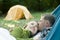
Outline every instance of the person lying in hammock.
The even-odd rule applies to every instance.
[[[50,28],[54,23],[55,22],[55,17],[53,15],[45,15],[41,17],[40,21],[32,21],[26,24],[25,26],[24,29],[20,27],[17,27],[13,29],[13,31],[11,32],[11,35],[13,35],[16,38],[18,39],[18,38],[24,38],[24,39],[31,38],[31,40],[40,40],[46,36]],[[45,31],[45,30],[48,30],[48,31]],[[40,36],[37,36],[39,34]],[[43,30],[44,30],[44,31]],[[37,37],[36,36],[37,36]]]
[[[35,40],[45,40],[46,35],[47,35],[52,27],[52,25],[53,25],[55,21],[55,17],[53,15],[49,14],[44,14],[43,16],[42,14],[40,21],[38,21],[39,27],[38,25],[38,30],[37,34],[32,38]]]

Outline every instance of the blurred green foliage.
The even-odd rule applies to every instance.
[[[45,10],[55,8],[58,4],[59,6],[60,0],[0,0],[0,10],[2,10],[4,14],[5,13],[6,13],[11,6],[19,4],[19,5],[23,5],[27,7],[29,10],[35,11],[39,11],[43,10],[41,11]],[[1,13],[2,13],[2,12],[1,11]]]
[[[40,2],[40,6],[41,10],[47,10],[45,9],[55,8],[58,4],[59,6],[59,4],[58,0],[41,0]]]
[[[11,6],[19,4],[20,5],[24,5],[25,6],[30,10],[34,10],[39,11],[40,9],[40,0],[8,0],[10,1],[6,0],[3,0],[3,12],[6,13]]]
[[[11,35],[12,35],[17,38],[29,38],[30,36],[30,31],[23,29],[20,27],[15,27],[11,33]]]

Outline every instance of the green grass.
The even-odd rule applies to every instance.
[[[0,16],[0,27],[3,27],[8,29],[10,25],[11,26],[16,26],[23,27],[26,23],[30,21],[37,20],[37,21],[40,20],[41,14],[47,13],[51,13],[49,12],[31,12],[34,17],[34,18],[29,20],[23,19],[22,19],[15,21],[10,21],[4,20],[4,19],[3,15],[1,18]]]

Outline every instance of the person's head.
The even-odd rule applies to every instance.
[[[49,14],[44,14],[46,15],[42,15],[40,20],[39,23],[38,21],[39,25],[38,29],[40,30],[43,30],[44,27],[50,27],[54,24],[55,20],[55,17],[54,16]]]
[[[25,25],[25,29],[29,30],[29,32],[30,30],[33,35],[39,30],[37,29],[38,23],[35,21],[31,21],[29,22]]]

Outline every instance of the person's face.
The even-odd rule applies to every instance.
[[[32,35],[34,35],[37,31],[37,27],[33,27],[27,26],[26,29],[30,31],[31,31]]]
[[[46,27],[50,27],[50,25],[49,21],[44,19],[44,16],[42,16],[39,22],[39,25],[38,30],[42,30]]]
[[[32,22],[27,23],[27,25],[25,29],[26,29],[32,32],[33,36],[37,31],[38,30],[37,27],[38,26],[37,23],[34,21],[30,21]]]

